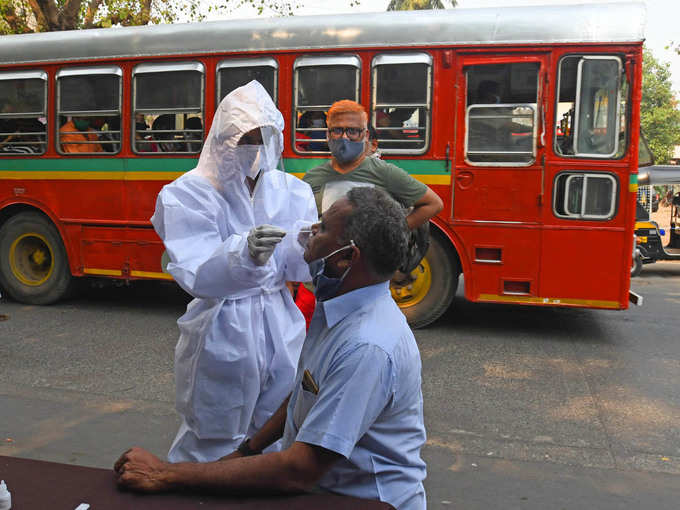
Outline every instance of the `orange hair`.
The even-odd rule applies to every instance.
[[[360,114],[362,120],[366,125],[368,122],[368,115],[364,107],[360,104],[352,100],[339,100],[332,104],[327,113],[327,116],[329,123],[334,115],[345,113],[356,113]]]

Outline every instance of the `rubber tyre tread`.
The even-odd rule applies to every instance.
[[[439,319],[450,307],[457,290],[460,271],[457,259],[448,246],[442,239],[436,228],[432,228],[429,248],[425,256],[430,266],[432,274],[432,282],[428,294],[418,303],[409,307],[401,308],[411,328],[416,329],[424,328]]]
[[[0,228],[0,286],[10,297],[19,302],[36,305],[44,305],[53,303],[70,295],[74,287],[74,279],[71,275],[66,251],[58,231],[51,221],[41,214],[36,212],[22,212],[8,219]],[[9,261],[9,257],[11,245],[18,237],[27,232],[34,232],[43,236],[47,241],[52,249],[54,269],[51,276],[44,284],[35,287],[26,285],[17,279],[12,272]]]

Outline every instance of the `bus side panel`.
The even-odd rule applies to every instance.
[[[472,301],[501,301],[511,297],[522,296],[538,296],[538,290],[536,277],[537,269],[535,264],[540,248],[540,228],[510,225],[476,226],[464,226],[458,223],[455,228],[456,233],[463,241],[465,248],[465,258],[469,260],[469,270],[465,277],[465,297]],[[527,263],[528,258],[533,263]]]
[[[173,279],[167,274],[162,272],[162,268],[161,259],[165,249],[163,243],[152,228],[131,228],[126,231],[126,235],[128,250],[129,276],[133,278]]]
[[[95,226],[83,226],[80,243],[80,264],[85,275],[120,277],[127,276],[126,263],[128,247],[126,240],[126,230],[122,228]]]
[[[590,228],[571,228],[567,229],[545,225],[543,234],[545,242],[543,243],[541,279],[541,295],[555,299],[569,299],[571,304],[604,308],[626,308],[628,302],[620,300],[622,283],[621,267],[624,263],[629,272],[630,256],[624,257],[625,240],[620,229]]]

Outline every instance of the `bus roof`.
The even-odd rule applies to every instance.
[[[397,47],[502,44],[597,43],[643,42],[646,11],[642,2],[615,3],[441,10],[350,14],[224,21],[68,31],[4,36],[0,37],[0,65],[36,62],[49,62],[149,56],[162,56],[260,51],[323,49],[346,49],[393,46]]]

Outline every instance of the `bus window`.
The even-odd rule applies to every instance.
[[[607,220],[612,218],[615,214],[617,199],[617,181],[614,175],[601,173],[565,172],[559,174],[555,179],[553,208],[556,215],[560,217],[574,219],[584,219]]]
[[[411,54],[385,54],[376,56],[373,61],[373,80],[371,122],[378,134],[378,148],[384,152],[407,153],[425,153],[429,137],[432,57],[425,53],[413,53]]]
[[[257,80],[265,88],[276,104],[277,92],[277,76],[278,64],[276,60],[272,58],[255,58],[253,59],[247,59],[225,60],[219,63],[217,67],[217,88],[218,92],[217,103],[218,105],[223,98],[235,89],[248,83],[253,80]]]
[[[555,149],[560,155],[605,158],[622,157],[625,152],[626,105],[629,87],[622,72],[622,63],[618,57],[608,56],[567,56],[560,61],[558,83],[559,88],[555,142]]]
[[[59,122],[59,129],[57,135],[57,148],[60,153],[116,153],[120,150],[121,130],[120,126],[121,110],[121,82],[122,72],[119,67],[102,67],[62,69],[57,74],[57,111]]]
[[[200,62],[190,63],[156,64],[140,64],[133,70],[133,101],[134,121],[132,126],[134,151],[138,153],[199,153],[202,147],[204,130],[203,113],[204,67]]]
[[[0,151],[3,155],[10,154],[43,154],[46,150],[46,118],[47,74],[43,71],[0,72]]]
[[[536,117],[539,63],[535,62],[520,63],[476,65],[467,68],[466,158],[471,164],[480,163],[495,165],[529,164],[535,160]]]
[[[357,56],[298,57],[294,65],[294,122],[295,126],[294,139],[295,150],[299,152],[328,152],[328,146],[326,142],[326,113],[334,102],[343,99],[359,100],[359,84],[361,61]]]

